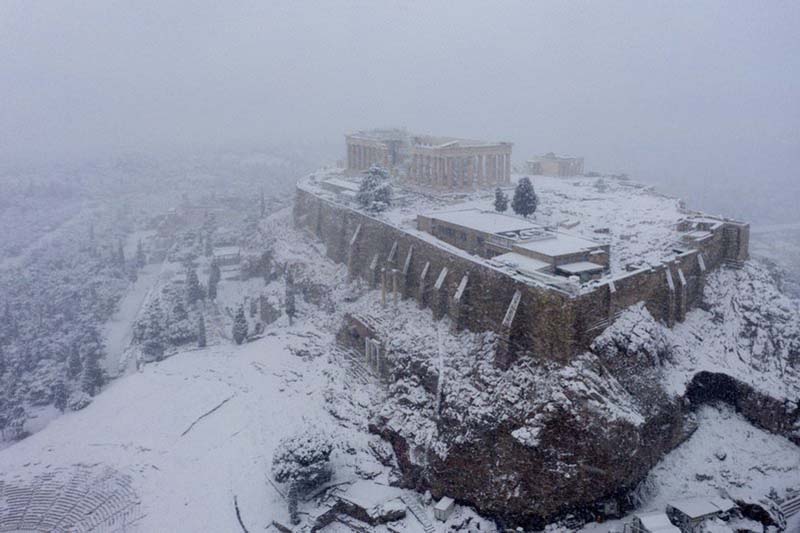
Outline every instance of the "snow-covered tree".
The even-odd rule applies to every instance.
[[[53,384],[52,389],[52,397],[53,405],[62,412],[66,409],[68,397],[66,386],[62,380],[58,380]]]
[[[198,324],[197,339],[198,347],[202,348],[206,346],[207,342],[206,336],[205,319],[201,313],[198,320]]]
[[[204,297],[204,292],[201,286],[195,268],[187,268],[185,288],[186,292],[186,300],[189,305],[192,305]]]
[[[78,345],[74,344],[71,349],[68,357],[67,372],[69,377],[73,379],[80,375],[83,369],[83,365],[80,356]]]
[[[143,246],[142,240],[140,238],[137,243],[136,256],[136,261],[138,268],[143,268],[146,264],[146,258]]]
[[[242,344],[246,338],[248,333],[248,323],[245,314],[244,307],[240,305],[235,316],[232,332],[233,340],[238,344]]]
[[[117,265],[120,269],[124,269],[126,261],[122,241],[118,241],[116,256],[115,258]]]
[[[221,273],[220,268],[216,261],[213,261],[211,264],[208,282],[208,297],[211,301],[216,300],[217,294],[217,290],[218,284],[221,278]]]
[[[93,353],[86,358],[84,366],[84,370],[81,382],[81,390],[93,397],[105,383],[105,374],[99,363],[99,354]]]
[[[361,182],[358,192],[356,196],[356,200],[360,206],[369,211],[382,211],[388,208],[392,202],[393,190],[390,181],[388,172],[384,168],[377,166],[373,166],[369,170]]]
[[[272,462],[272,475],[278,483],[289,483],[289,508],[293,525],[299,523],[299,519],[297,515],[297,500],[300,494],[309,492],[330,480],[332,476],[330,457],[333,450],[333,443],[329,437],[313,427],[307,426],[295,434],[281,440],[275,450]]]
[[[264,218],[266,214],[266,206],[263,188],[262,188],[260,192],[260,218]]]
[[[295,287],[294,288],[293,276],[290,271],[287,271],[285,285],[285,311],[289,319],[290,326],[296,314]]]
[[[207,234],[205,239],[204,256],[209,257],[213,256],[213,248],[212,239],[210,234]]]
[[[494,205],[496,212],[504,212],[507,210],[509,201],[507,196],[499,186],[495,191],[495,196]]]
[[[538,205],[538,198],[534,190],[532,183],[528,177],[522,177],[519,181],[516,187],[511,205],[513,210],[516,214],[521,215],[526,218],[535,212]]]

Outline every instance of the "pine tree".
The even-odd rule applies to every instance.
[[[260,218],[264,218],[266,214],[266,209],[264,193],[263,188],[262,188],[260,192]]]
[[[213,256],[213,249],[212,238],[210,234],[210,233],[206,235],[205,241],[204,256],[209,257]]]
[[[198,330],[197,337],[198,347],[202,348],[207,346],[207,342],[206,335],[205,320],[203,315],[201,314],[198,320]]]
[[[0,377],[5,373],[6,367],[6,360],[4,351],[2,345],[0,345]]]
[[[495,191],[495,196],[494,207],[497,212],[505,212],[508,207],[508,198],[506,194],[502,190],[499,186]]]
[[[186,286],[186,301],[191,305],[204,297],[203,289],[200,285],[196,270],[193,268],[187,268],[185,288]]]
[[[517,184],[511,206],[515,213],[526,218],[535,212],[538,205],[538,198],[535,192],[532,184],[529,178],[523,176]]]
[[[117,249],[116,260],[117,264],[120,269],[124,269],[126,261],[124,253],[124,250],[122,242],[118,240],[118,245]]]
[[[91,396],[95,395],[103,385],[105,381],[104,373],[99,364],[99,358],[97,354],[92,354],[88,357],[87,357],[81,384],[81,389]]]
[[[248,323],[245,314],[244,307],[240,305],[235,316],[232,333],[234,341],[239,345],[243,343],[247,336],[248,332]]]
[[[146,258],[145,253],[143,248],[143,244],[140,238],[137,244],[136,255],[136,261],[138,268],[143,268],[146,264]]]
[[[153,359],[160,360],[164,352],[164,314],[161,308],[160,301],[156,298],[151,300],[145,312],[142,343],[144,353]]]
[[[208,282],[208,298],[212,301],[216,299],[217,295],[217,287],[219,282],[221,278],[221,272],[218,264],[214,261],[211,265]]]
[[[66,407],[67,403],[67,390],[63,380],[59,380],[54,383],[52,390],[53,404],[58,409],[63,413]]]
[[[287,272],[285,288],[285,311],[289,319],[290,326],[291,325],[296,314],[295,288],[294,287],[292,272]]]
[[[79,349],[77,344],[73,345],[73,346],[68,359],[68,365],[67,372],[69,377],[73,379],[80,375],[83,369],[83,365],[80,356]]]
[[[382,211],[391,206],[392,200],[393,192],[388,173],[383,167],[373,166],[368,171],[366,175],[362,180],[358,192],[356,196],[356,200],[360,206],[369,211]]]

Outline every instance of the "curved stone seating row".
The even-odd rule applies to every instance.
[[[22,531],[41,532],[108,533],[129,530],[128,526],[141,517],[139,500],[131,485],[130,477],[115,470],[101,465],[76,465],[71,467],[60,467],[37,475],[27,481],[19,476],[11,478],[0,478],[0,532]]]

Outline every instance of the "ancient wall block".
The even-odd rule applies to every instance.
[[[347,263],[348,273],[348,278],[351,282],[357,273],[355,272],[358,249],[358,240],[361,232],[362,224],[359,223],[350,240],[348,247]]]
[[[433,313],[434,319],[438,320],[448,313],[449,305],[445,282],[448,272],[448,267],[443,267],[439,274],[433,287],[431,302],[431,306]]]
[[[428,302],[430,289],[429,284],[430,284],[429,279],[430,262],[426,262],[421,273],[418,286],[418,290],[417,297],[418,305],[421,309],[426,306]]]
[[[678,280],[676,308],[676,321],[682,322],[685,318],[687,306],[687,281],[681,268],[677,269]]]
[[[470,310],[467,300],[467,288],[469,280],[469,275],[465,274],[461,279],[454,295],[451,309],[451,313],[453,329],[458,331],[464,328],[464,323]]]
[[[674,312],[675,314],[676,296],[676,290],[673,278],[669,268],[665,268],[665,274],[667,286],[667,296],[665,317],[668,327],[672,327],[675,323]]]
[[[373,257],[370,263],[368,271],[368,281],[370,285],[373,289],[377,287],[380,279],[380,269],[378,265],[379,257],[377,252]]]
[[[404,299],[410,297],[411,291],[411,285],[410,281],[411,273],[411,267],[414,249],[414,245],[412,243],[409,247],[400,275],[400,285],[401,295]]]

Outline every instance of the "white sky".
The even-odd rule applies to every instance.
[[[289,1],[181,2],[157,0],[48,2],[0,1],[0,157],[58,158],[64,154],[87,154],[103,150],[149,150],[183,146],[287,141],[340,142],[344,130],[397,125],[424,132],[514,141],[516,161],[550,150],[586,155],[588,169],[626,172],[682,190],[707,181],[700,193],[709,196],[731,183],[746,184],[753,173],[775,190],[797,187],[800,146],[800,2],[607,2],[475,1],[425,2]]]

